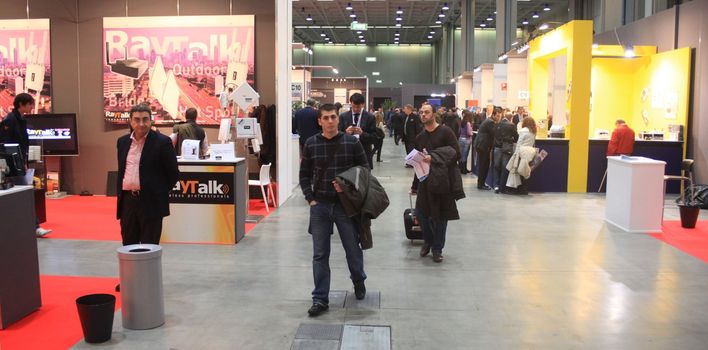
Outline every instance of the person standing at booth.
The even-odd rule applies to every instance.
[[[627,125],[623,119],[618,119],[615,124],[615,129],[612,133],[608,146],[607,152],[607,156],[630,155],[633,153],[633,148],[635,140],[635,132]]]
[[[177,155],[181,155],[181,148],[184,140],[197,140],[200,142],[199,155],[201,158],[207,154],[209,146],[207,136],[203,128],[197,125],[197,117],[198,113],[195,108],[188,108],[185,113],[186,122],[174,125],[173,132],[170,136],[172,140]]]
[[[335,184],[335,176],[355,166],[367,166],[369,161],[363,147],[356,137],[338,130],[339,119],[332,104],[324,104],[319,109],[318,121],[323,132],[310,137],[304,145],[299,173],[299,183],[310,210],[309,229],[313,243],[313,266],[314,288],[312,292],[312,305],[308,311],[309,316],[317,316],[328,310],[330,283],[330,267],[329,262],[331,237],[335,223],[345,252],[351,279],[353,283],[356,299],[364,299],[366,292],[364,281],[367,277],[364,271],[363,251],[360,246],[359,232],[353,219],[347,216],[336,192],[343,192]]]
[[[376,122],[373,115],[369,113],[364,109],[366,101],[363,95],[359,93],[355,93],[350,96],[351,110],[342,114],[339,119],[339,129],[349,135],[353,135],[359,140],[363,147],[369,162],[369,168],[373,170],[373,147],[375,142],[376,126]]]
[[[24,116],[32,111],[35,101],[31,95],[26,93],[18,93],[13,100],[13,111],[8,114],[0,123],[0,143],[15,143],[19,144],[23,159],[25,162],[25,167],[27,166],[29,146],[29,137],[27,133],[27,121]],[[37,221],[35,233],[37,237],[44,237],[53,230],[41,228]]]
[[[117,219],[120,220],[122,244],[126,245],[142,243],[147,244],[159,244],[161,235],[163,217],[170,215],[168,199],[169,192],[174,186],[178,178],[178,168],[175,150],[169,137],[150,130],[151,118],[150,109],[145,105],[137,105],[130,110],[129,121],[132,132],[119,138],[117,144],[118,175],[117,180]]]
[[[491,187],[486,184],[486,181],[490,166],[491,161],[490,157],[495,136],[495,127],[497,122],[500,117],[501,111],[498,111],[493,114],[482,122],[480,126],[474,142],[474,148],[477,152],[478,164],[478,174],[477,189],[484,190],[491,190]]]

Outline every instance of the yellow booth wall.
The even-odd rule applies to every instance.
[[[685,48],[639,58],[594,58],[592,62],[592,91],[589,136],[594,138],[596,129],[604,129],[612,133],[616,119],[624,119],[636,132],[657,130],[663,132],[668,138],[668,124],[684,125],[684,135],[688,117],[688,105],[690,82],[690,62],[691,52],[689,48]],[[642,115],[643,110],[647,115],[647,123]]]

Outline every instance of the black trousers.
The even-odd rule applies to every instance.
[[[373,146],[373,154],[376,154],[377,159],[377,163],[381,161],[381,154],[383,143],[383,139],[377,139]]]
[[[141,207],[139,194],[135,195],[128,191],[122,191],[121,216],[120,221],[122,241],[123,245],[137,244],[141,243],[146,244],[159,244],[161,235],[163,217],[146,217],[144,213],[146,211]]]
[[[480,188],[484,187],[486,185],[486,181],[490,166],[490,150],[484,150],[476,149],[478,161],[478,178],[477,187]]]

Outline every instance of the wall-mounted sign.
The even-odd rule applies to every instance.
[[[31,94],[35,100],[33,114],[51,112],[51,91],[50,40],[49,19],[23,19],[19,20],[0,20],[0,84],[2,88],[0,92],[0,119],[13,109],[13,100],[15,95],[24,92]]]
[[[368,24],[366,23],[351,23],[350,28],[351,30],[355,30],[364,31],[368,30]]]
[[[250,15],[234,16],[121,17],[103,18],[104,55],[103,73],[104,117],[106,121],[114,123],[127,123],[129,108],[139,103],[147,103],[153,111],[155,124],[172,124],[182,119],[184,111],[191,106],[198,109],[198,124],[209,125],[219,125],[221,119],[231,117],[231,108],[221,108],[218,92],[226,88],[236,89],[242,85],[254,83],[254,16]]]
[[[518,91],[518,99],[523,100],[529,100],[530,95],[529,92],[530,91]]]

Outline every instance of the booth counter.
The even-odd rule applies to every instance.
[[[534,147],[545,150],[548,154],[544,161],[533,171],[528,183],[528,190],[531,192],[567,192],[568,174],[569,144],[569,139],[559,138],[547,138],[543,139],[536,139]]]
[[[680,175],[684,144],[684,141],[640,140],[636,140],[634,144],[634,149],[633,156],[639,156],[665,162],[665,167],[666,175]],[[588,161],[588,183],[587,192],[605,191],[606,182],[601,189],[600,187],[601,182],[608,165],[606,154],[609,140],[605,139],[591,139],[590,142]],[[668,182],[666,188],[668,193],[679,193],[680,189],[680,182]]]
[[[41,305],[37,241],[35,236],[34,193],[33,186],[16,186],[6,190],[0,190],[0,329],[4,329],[38,309]]]
[[[242,239],[245,234],[245,222],[247,214],[247,187],[246,164],[244,157],[231,160],[190,160],[178,159],[180,174],[176,185],[169,195],[171,215],[163,220],[162,242],[235,244]]]

